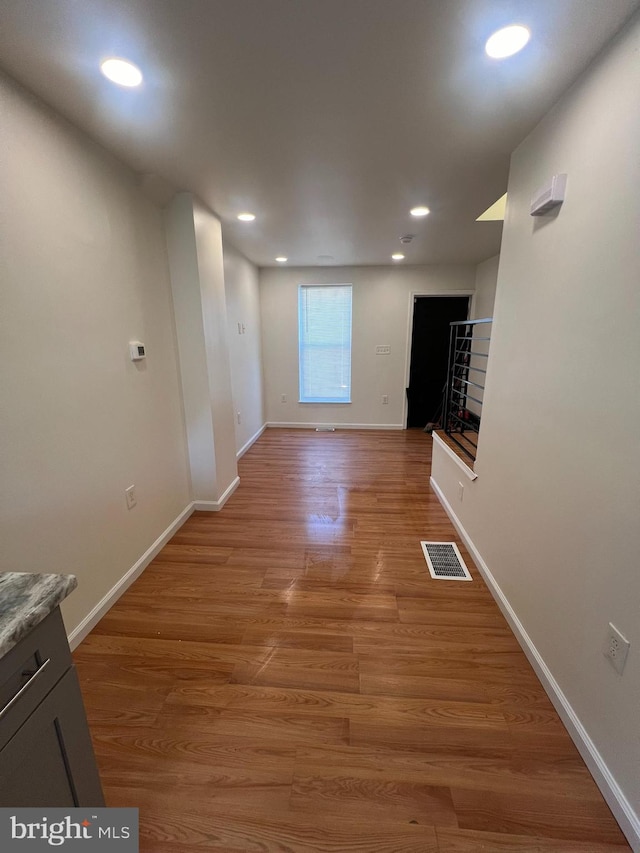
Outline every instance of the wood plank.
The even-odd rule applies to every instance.
[[[446,702],[452,701],[489,703],[491,699],[490,685],[487,681],[469,680],[463,677],[457,678],[430,676],[395,675],[382,669],[370,675],[360,674],[360,689],[363,694],[385,696],[389,695],[438,700]]]
[[[345,746],[297,748],[296,753],[296,772],[303,775],[348,776],[370,779],[382,779],[480,790],[491,790],[509,794],[514,792],[537,794],[544,793],[556,796],[578,796],[599,801],[602,797],[586,768],[544,763],[524,765],[506,757],[471,757],[465,754],[457,755],[438,752],[426,744],[423,749],[404,750],[401,743],[399,750],[388,746],[366,747]]]
[[[160,638],[168,640],[237,644],[242,640],[244,632],[244,624],[241,616],[227,617],[212,612],[198,616],[183,609],[167,608],[165,612],[166,619],[159,621],[155,612],[141,612],[139,608],[127,604],[108,613],[100,622],[94,631],[94,635],[127,633],[130,637]]]
[[[426,624],[432,626],[439,625],[483,628],[502,627],[506,624],[504,618],[499,612],[492,611],[486,612],[468,612],[462,609],[443,611],[434,606],[430,608],[416,604],[414,599],[410,608],[406,604],[406,599],[398,599],[399,618],[401,622],[411,624]]]
[[[344,692],[325,690],[293,689],[234,684],[215,686],[186,684],[172,691],[167,700],[167,705],[198,706],[226,709],[235,708],[251,711],[301,711],[335,717],[348,717],[351,721],[360,720],[367,721],[373,718],[386,724],[394,723],[399,725],[466,726],[474,729],[491,728],[506,733],[505,720],[503,714],[490,704],[452,702],[447,703],[392,697],[372,697]]]
[[[74,657],[83,688],[93,696],[94,686],[98,680],[96,674],[106,670],[113,683],[128,684],[132,676],[138,679],[140,684],[152,686],[161,680],[172,688],[186,681],[203,681],[208,685],[229,683],[234,664],[202,659],[193,659],[176,657],[150,656],[146,659],[138,654],[102,654],[94,652],[85,655],[86,648],[83,644],[83,650],[74,652]]]
[[[302,649],[321,651],[338,651],[352,654],[354,650],[354,641],[351,636],[328,633],[324,633],[309,631],[283,630],[265,630],[253,628],[249,628],[242,634],[242,643],[247,645],[270,646],[281,648]]]
[[[355,655],[344,653],[317,652],[307,650],[266,647],[270,650],[234,666],[231,679],[234,683],[315,689],[338,690],[353,692],[359,692],[358,662]]]
[[[274,768],[288,776],[292,781],[297,752],[296,747],[289,742],[272,739],[268,742],[254,741],[245,737],[232,737],[211,732],[205,733],[196,728],[183,727],[179,735],[174,729],[159,725],[119,731],[103,728],[93,737],[96,754],[100,763],[105,758],[126,769],[130,759],[144,758],[147,763],[148,773],[153,773],[156,765],[171,766],[175,763],[203,764],[211,768],[251,771],[268,771]]]
[[[446,826],[457,826],[457,820],[449,789],[420,783],[332,774],[328,776],[318,775],[298,775],[294,778],[290,805],[293,810],[309,812],[339,810],[342,816],[364,817],[375,821],[382,809],[388,819]]]
[[[487,678],[505,683],[536,683],[534,672],[530,670],[522,652],[501,651],[499,652],[462,654],[458,653],[421,655],[408,653],[398,654],[360,654],[360,672],[364,675],[374,675],[392,672],[397,675],[429,677],[452,678],[483,681]]]
[[[624,844],[624,838],[604,800],[586,800],[570,797],[561,797],[539,794],[504,793],[493,791],[477,791],[452,787],[451,791],[460,828],[534,836],[545,836],[566,840],[589,841],[593,839],[613,844]]]
[[[450,756],[466,756],[470,761],[479,758],[499,759],[512,758],[512,748],[503,729],[496,727],[477,728],[461,726],[426,725],[414,726],[404,724],[400,725],[382,720],[378,722],[374,719],[369,721],[351,720],[350,727],[349,743],[354,746],[365,746],[389,747],[398,750],[425,752]]]
[[[337,814],[309,814],[292,810],[258,809],[240,811],[233,806],[225,808],[214,803],[198,803],[179,811],[166,798],[160,801],[152,796],[139,801],[142,814],[146,816],[141,825],[140,853],[191,853],[198,850],[219,850],[225,853],[283,853],[287,851],[298,853],[369,853],[439,853],[433,826],[413,825],[405,821],[392,822],[384,819],[344,818]],[[110,805],[119,806],[130,802],[130,792],[125,789],[116,792]]]
[[[270,744],[274,742],[308,746],[327,743],[335,745],[346,743],[349,736],[349,721],[345,718],[290,712],[246,712],[235,709],[227,710],[212,707],[191,705],[187,706],[168,705],[156,722],[157,727],[173,732],[180,737],[192,736],[198,739],[226,735],[232,738],[245,738],[250,741]]]
[[[620,846],[590,841],[577,841],[498,833],[491,833],[438,827],[436,831],[439,845],[439,853],[479,853],[484,850],[488,853],[620,853],[621,850],[628,849],[627,845]]]

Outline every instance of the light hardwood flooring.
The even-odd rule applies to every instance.
[[[232,853],[479,853],[618,853],[629,848],[582,760],[467,553],[461,549],[475,582],[431,581],[419,539],[455,540],[456,534],[429,486],[431,438],[419,431],[317,433],[310,430],[268,430],[239,463],[241,485],[220,513],[195,513],[74,653],[108,805],[140,807],[141,851],[161,853],[214,850]]]

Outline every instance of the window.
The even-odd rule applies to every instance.
[[[300,402],[351,403],[351,336],[352,314],[352,285],[299,285],[299,368]]]

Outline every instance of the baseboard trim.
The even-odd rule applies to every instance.
[[[195,507],[191,502],[180,514],[163,532],[136,562],[114,585],[69,635],[68,639],[71,650],[75,649],[128,588],[142,573],[164,546],[193,513]]]
[[[217,501],[194,501],[193,506],[193,510],[204,511],[212,511],[216,512],[221,510],[230,497],[240,484],[240,479],[237,475],[232,482],[222,495]]]
[[[459,534],[528,659],[541,681],[549,697],[566,727],[633,850],[640,851],[640,819],[625,796],[580,720],[508,601],[484,560],[436,481],[431,476],[430,485]]]
[[[266,427],[271,428],[317,429],[327,429],[332,428],[337,431],[342,430],[404,430],[404,424],[368,424],[346,423],[314,423],[292,422],[267,422]]]
[[[236,453],[236,458],[240,459],[260,437],[267,427],[266,422]]]

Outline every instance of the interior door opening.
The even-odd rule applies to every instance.
[[[407,390],[408,411],[407,428],[423,428],[430,422],[438,421],[441,416],[441,409],[444,387],[447,376],[450,322],[468,319],[470,296],[446,296],[442,297],[430,296],[414,296],[409,382]]]

